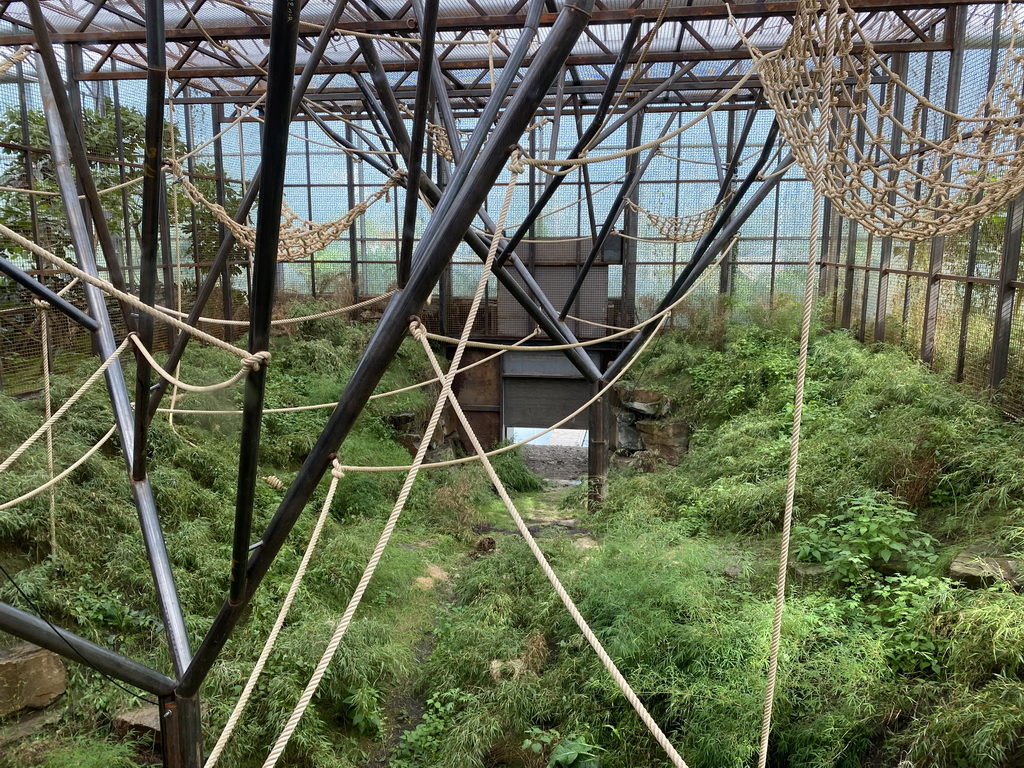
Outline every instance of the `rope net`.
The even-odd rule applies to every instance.
[[[697,213],[683,216],[673,216],[657,214],[644,208],[631,200],[626,200],[627,205],[636,213],[644,215],[653,227],[669,241],[676,243],[684,243],[696,241],[711,229],[716,219],[721,206],[717,205]]]
[[[335,220],[324,223],[317,223],[301,218],[285,203],[282,210],[282,223],[278,251],[278,262],[288,262],[298,260],[330,247],[375,203],[381,199],[389,196],[391,189],[399,184],[405,172],[397,169],[377,191]],[[256,228],[236,221],[224,207],[206,198],[183,170],[179,162],[167,158],[166,164],[186,195],[194,204],[208,209],[230,230],[238,243],[244,248],[251,251],[255,249]]]
[[[758,67],[766,99],[775,111],[782,133],[815,189],[827,197],[843,217],[855,220],[874,234],[916,241],[960,231],[1006,204],[1024,189],[1024,53],[1016,47],[1019,26],[1009,6],[1001,24],[1010,41],[992,85],[973,114],[959,114],[929,100],[915,89],[878,53],[845,0],[827,2],[823,10],[818,0],[800,0],[790,36],[780,48],[765,54],[746,40]],[[945,122],[944,138],[929,138],[928,117]]]

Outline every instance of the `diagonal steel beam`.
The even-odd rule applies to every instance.
[[[340,447],[406,337],[409,318],[422,308],[502,169],[589,18],[593,0],[567,0],[538,54],[535,62],[493,132],[482,122],[473,133],[491,135],[459,190],[449,184],[436,209],[445,213],[431,218],[413,260],[413,272],[406,287],[392,297],[360,361],[349,380],[342,397],[274,515],[248,565],[249,576],[243,600],[237,606],[226,601],[177,689],[179,694],[187,696],[196,693],[260,583]],[[470,137],[482,143],[483,135]]]

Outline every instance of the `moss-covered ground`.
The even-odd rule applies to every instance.
[[[842,334],[816,333],[812,347],[793,556],[820,573],[792,576],[788,595],[770,765],[780,768],[911,766],[1012,768],[1024,758],[1024,606],[1009,588],[968,589],[946,578],[949,561],[967,544],[1024,557],[1024,433],[990,402],[948,384],[895,347],[865,348]],[[765,679],[796,360],[796,340],[788,316],[776,314],[707,335],[668,333],[633,370],[633,383],[665,394],[694,435],[681,465],[612,475],[607,503],[597,513],[584,510],[585,489],[541,489],[515,456],[501,466],[543,548],[612,656],[693,768],[745,768],[755,756]],[[424,472],[381,569],[283,763],[292,767],[666,766],[666,761],[582,640],[476,467]],[[49,554],[47,496],[0,514],[0,557],[25,595],[2,583],[0,598],[26,608],[25,597],[56,622],[162,669],[169,667],[123,468],[113,448],[81,468],[58,492],[58,553]],[[258,767],[297,698],[366,562],[402,477],[351,473],[342,481],[327,531],[290,621],[222,765]],[[224,597],[233,507],[237,418],[180,415],[153,427],[152,477],[193,636],[204,632]],[[111,718],[137,700],[85,668],[74,665],[58,725],[0,754],[0,766],[131,765],[138,753],[112,736]],[[338,396],[370,329],[326,321],[275,342],[268,407],[328,401]],[[240,691],[297,564],[326,488],[325,480],[202,692],[209,749]],[[345,464],[407,463],[394,425],[425,418],[431,391],[374,401],[341,453]],[[266,416],[262,473],[288,481],[324,422],[325,411]],[[58,465],[66,465],[107,430],[111,417],[98,390],[59,429]],[[0,398],[0,438],[7,453],[40,423],[40,405]],[[35,449],[0,479],[0,493],[8,499],[46,478],[43,453]],[[216,380],[231,372],[232,361],[197,347],[182,370],[189,380]],[[399,387],[426,376],[426,360],[409,344],[381,389]],[[271,515],[282,492],[260,484],[257,527]],[[182,400],[183,407],[236,407],[236,394]],[[69,395],[85,373],[62,377],[59,396]]]

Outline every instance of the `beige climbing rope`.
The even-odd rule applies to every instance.
[[[42,436],[58,422],[65,414],[107,370],[120,356],[128,346],[129,342],[126,338],[120,345],[86,380],[76,392],[72,394],[58,410],[48,417],[42,425],[11,454],[0,465],[0,473],[4,472]]]
[[[116,425],[109,429],[107,433],[78,459],[60,473],[52,477],[49,481],[26,493],[16,498],[0,504],[0,511],[14,507],[31,499],[43,492],[51,489],[57,484],[70,475],[102,448],[102,447],[114,434],[116,430]]]
[[[641,701],[587,623],[544,555],[515,506],[501,480],[497,474],[457,399],[453,397],[450,402],[490,480],[542,570],[564,606],[614,682],[676,768],[688,768],[686,763]],[[430,345],[427,335],[420,324],[416,323],[412,330],[413,335],[421,343],[436,374],[441,376],[441,369]],[[644,343],[644,348],[653,340],[653,335]]]
[[[780,553],[769,655],[769,664],[764,701],[758,758],[758,768],[766,768],[773,710],[776,692],[782,628],[788,572],[788,565],[799,460],[802,418],[815,285],[819,247],[820,213],[823,199],[821,187],[815,185],[811,212],[805,287],[803,302],[798,366],[795,385],[793,418],[780,546]],[[828,0],[822,39],[825,48],[834,48],[837,35],[841,34],[835,11],[840,0]],[[820,83],[827,92],[832,89],[832,71],[827,69]],[[821,172],[826,159],[824,154],[818,154],[812,171]],[[816,140],[822,141],[827,128],[823,123],[818,125]]]
[[[460,342],[455,350],[449,372],[442,378],[442,388],[415,456],[392,512],[344,613],[338,624],[310,680],[264,764],[264,768],[273,768],[286,748],[347,630],[396,526],[425,457],[432,435],[451,396],[453,382],[458,370],[488,283],[490,267],[494,260],[518,178],[524,170],[516,151],[510,164],[511,173],[503,204],[478,286],[471,304]]]
[[[0,64],[0,76],[4,75],[19,63],[25,60],[32,52],[31,46],[22,46],[17,49],[13,55],[4,59]]]
[[[247,706],[275,645],[303,581],[309,565],[329,515],[339,481],[344,474],[335,466],[331,471],[332,478],[319,516],[315,524],[304,553],[283,603],[258,659],[237,702],[230,715],[212,751],[204,764],[204,768],[214,768],[217,764]],[[284,485],[275,475],[264,479],[274,488],[281,489]]]

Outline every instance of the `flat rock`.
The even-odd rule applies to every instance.
[[[161,732],[160,711],[159,706],[148,706],[122,712],[114,719],[114,729],[121,738],[131,736],[142,736],[157,740]]]
[[[56,654],[33,645],[23,644],[11,649],[0,661],[0,718],[23,710],[40,709],[50,704],[65,692],[67,680],[66,671],[62,661]]]
[[[789,566],[790,570],[797,576],[801,578],[819,578],[825,576],[827,572],[827,565],[820,563],[791,562]]]
[[[671,400],[666,396],[656,391],[640,388],[635,388],[627,386],[616,387],[616,392],[623,408],[627,409],[646,416],[664,416],[671,409]]]
[[[999,582],[1004,582],[1016,590],[1024,586],[1024,575],[1017,560],[1000,556],[982,556],[977,549],[968,548],[956,556],[950,566],[950,577],[973,589],[983,588]]]
[[[663,459],[671,465],[677,465],[688,449],[690,433],[689,425],[682,422],[665,422],[645,420],[638,420],[635,425],[641,436],[646,449],[659,458]]]

